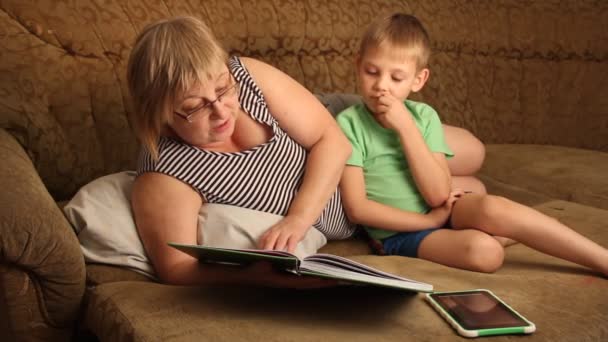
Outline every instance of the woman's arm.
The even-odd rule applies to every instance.
[[[202,264],[196,259],[167,245],[168,241],[186,244],[197,244],[198,215],[202,202],[199,194],[186,184],[171,177],[157,173],[146,173],[136,178],[132,192],[131,201],[138,232],[158,277],[163,283],[183,285],[222,284],[245,284],[281,287],[318,287],[335,285],[334,283],[311,277],[299,277],[285,273],[279,273],[268,264],[255,264],[249,267],[233,267],[222,265]]]
[[[243,62],[262,91],[271,113],[277,120],[281,128],[308,151],[307,161],[304,177],[298,192],[291,204],[286,218],[267,231],[260,241],[260,248],[293,251],[297,244],[320,215],[337,187],[344,165],[351,152],[350,144],[343,134],[330,114],[314,96],[296,81],[274,67],[253,59],[242,58]]]
[[[345,210],[351,222],[368,226],[395,231],[417,231],[432,228],[437,228],[442,227],[449,215],[449,211],[438,209],[426,214],[405,211],[376,202],[367,198],[363,172],[361,167],[353,166],[346,166],[341,179],[340,186],[341,195]]]
[[[212,268],[200,268],[196,259],[167,245],[168,241],[186,244],[197,244],[197,237],[198,213],[202,203],[200,196],[186,184],[169,176],[156,173],[145,173],[136,178],[131,195],[131,202],[137,228],[147,254],[155,268],[156,274],[162,282],[174,284],[198,284],[219,281],[230,281],[230,274],[219,274]]]

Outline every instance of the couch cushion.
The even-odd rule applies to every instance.
[[[86,325],[102,340],[180,341],[205,339],[210,340],[258,340],[277,341],[290,340],[313,341],[317,340],[332,341],[350,340],[355,341],[383,340],[422,341],[455,340],[459,337],[424,301],[422,295],[409,295],[403,292],[368,288],[341,288],[305,291],[234,287],[182,287],[140,282],[116,282],[101,285],[89,291],[89,304],[86,310]],[[437,290],[490,289],[537,325],[538,331],[525,340],[530,341],[553,341],[557,340],[596,341],[606,339],[608,328],[605,323],[608,318],[608,280],[593,275],[588,271],[573,264],[540,254],[522,245],[509,246],[505,266],[495,274],[484,274],[453,269],[417,259],[393,256],[383,257],[368,255],[351,257],[356,260],[384,270],[434,284]],[[608,219],[608,211],[563,201],[550,201],[536,208],[555,217],[604,245],[608,245],[608,237],[605,232],[605,223]],[[508,341],[510,337],[495,337],[493,341]]]
[[[502,144],[491,144],[486,147],[487,154],[486,160],[480,174],[484,179],[513,186],[522,189],[557,199],[566,200],[605,209],[608,209],[608,153],[555,146]]]
[[[132,269],[124,267],[105,264],[86,264],[87,286],[95,286],[106,283],[121,281],[132,281],[155,282],[156,280]]]

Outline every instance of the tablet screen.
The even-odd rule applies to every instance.
[[[442,294],[433,294],[431,295],[440,306],[447,312],[464,328],[470,330],[529,326],[529,324],[501,302],[497,300],[490,294],[484,291],[468,292]]]

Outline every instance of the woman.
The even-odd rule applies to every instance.
[[[163,282],[176,284],[227,283],[245,282],[275,286],[324,286],[331,282],[311,278],[306,280],[273,273],[267,265],[258,265],[238,270],[210,265],[201,266],[196,259],[167,246],[167,241],[196,245],[198,211],[204,203],[223,203],[283,215],[284,219],[267,230],[259,241],[259,248],[292,251],[312,225],[331,239],[348,238],[355,229],[347,220],[341,203],[337,186],[346,160],[350,154],[350,145],[331,116],[313,95],[295,81],[275,68],[251,58],[228,57],[211,32],[200,20],[189,17],[180,17],[155,23],[142,30],[130,55],[127,75],[134,111],[131,119],[135,132],[144,146],[131,199],[139,234],[158,276]],[[469,141],[477,142],[472,136],[465,134]]]

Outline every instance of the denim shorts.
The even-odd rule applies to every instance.
[[[429,229],[412,232],[401,232],[381,240],[386,255],[397,255],[411,257],[418,257],[418,248],[425,237],[439,229],[435,228],[433,229]]]

